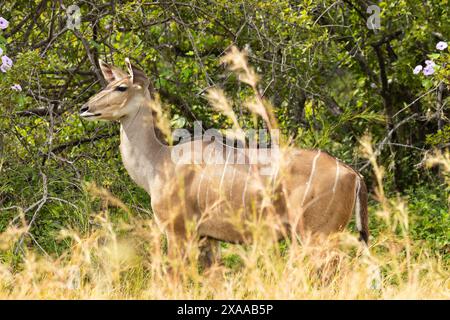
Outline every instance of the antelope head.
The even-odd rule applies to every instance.
[[[117,120],[134,113],[141,104],[145,101],[151,99],[149,88],[149,80],[143,71],[131,64],[127,57],[125,61],[127,68],[126,72],[114,66],[111,66],[101,60],[99,62],[100,68],[104,77],[108,84],[103,90],[92,97],[87,103],[83,105],[80,111],[80,116],[85,119],[90,120]]]

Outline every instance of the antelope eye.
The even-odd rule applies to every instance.
[[[126,86],[122,85],[117,87],[114,89],[117,91],[123,92],[126,91],[128,87]]]

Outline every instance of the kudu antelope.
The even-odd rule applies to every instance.
[[[322,151],[295,149],[286,151],[277,163],[270,164],[277,167],[276,178],[260,175],[261,165],[234,163],[224,153],[224,162],[219,164],[197,163],[190,164],[174,162],[171,155],[174,147],[161,143],[162,136],[155,119],[156,115],[151,106],[153,98],[149,90],[150,81],[143,71],[133,66],[126,58],[127,72],[99,61],[102,72],[108,84],[102,91],[93,97],[82,107],[80,117],[90,120],[118,120],[120,124],[120,149],[123,163],[132,179],[149,193],[154,217],[167,236],[170,253],[175,244],[182,244],[186,236],[187,221],[195,221],[197,235],[205,240],[203,251],[207,257],[205,263],[211,262],[210,251],[215,240],[237,243],[248,242],[248,235],[244,227],[252,212],[260,212],[263,219],[267,216],[276,217],[279,223],[276,235],[279,239],[287,235],[297,234],[300,239],[309,235],[329,235],[345,228],[355,208],[356,224],[361,239],[367,244],[369,233],[368,228],[367,189],[362,177],[353,169]],[[204,153],[210,145],[217,149],[223,148],[223,144],[194,140],[185,145],[189,151],[201,144]],[[270,186],[272,202],[268,205],[264,193],[264,186]],[[237,213],[240,226],[231,218],[232,212]],[[251,149],[243,149],[246,158]]]

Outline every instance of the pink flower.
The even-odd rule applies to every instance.
[[[7,20],[2,17],[0,17],[0,29],[6,29],[8,27],[9,23]]]
[[[448,44],[446,42],[442,41],[441,41],[437,43],[436,48],[436,49],[441,50],[441,51],[446,49],[448,46]]]
[[[422,65],[418,65],[414,68],[413,73],[414,74],[419,74],[422,70],[423,69]]]
[[[12,60],[8,57],[5,55],[1,57],[1,58],[3,65],[5,65],[9,67],[11,67],[13,64]]]
[[[3,63],[0,67],[0,71],[3,71],[1,72],[6,73],[10,68],[10,67],[4,64]]]
[[[430,64],[431,65],[427,65],[423,70],[424,75],[427,76],[431,75],[435,72],[434,67],[434,66]]]
[[[11,89],[15,91],[22,91],[22,86],[21,88],[20,84],[13,84],[15,85],[11,86]]]

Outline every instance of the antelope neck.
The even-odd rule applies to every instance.
[[[159,169],[164,167],[169,154],[167,146],[160,142],[157,136],[153,121],[151,110],[148,104],[144,103],[139,106],[134,114],[127,115],[120,120],[121,125],[120,134],[120,150],[125,167],[135,182],[149,192],[153,181],[155,177],[158,173]]]

